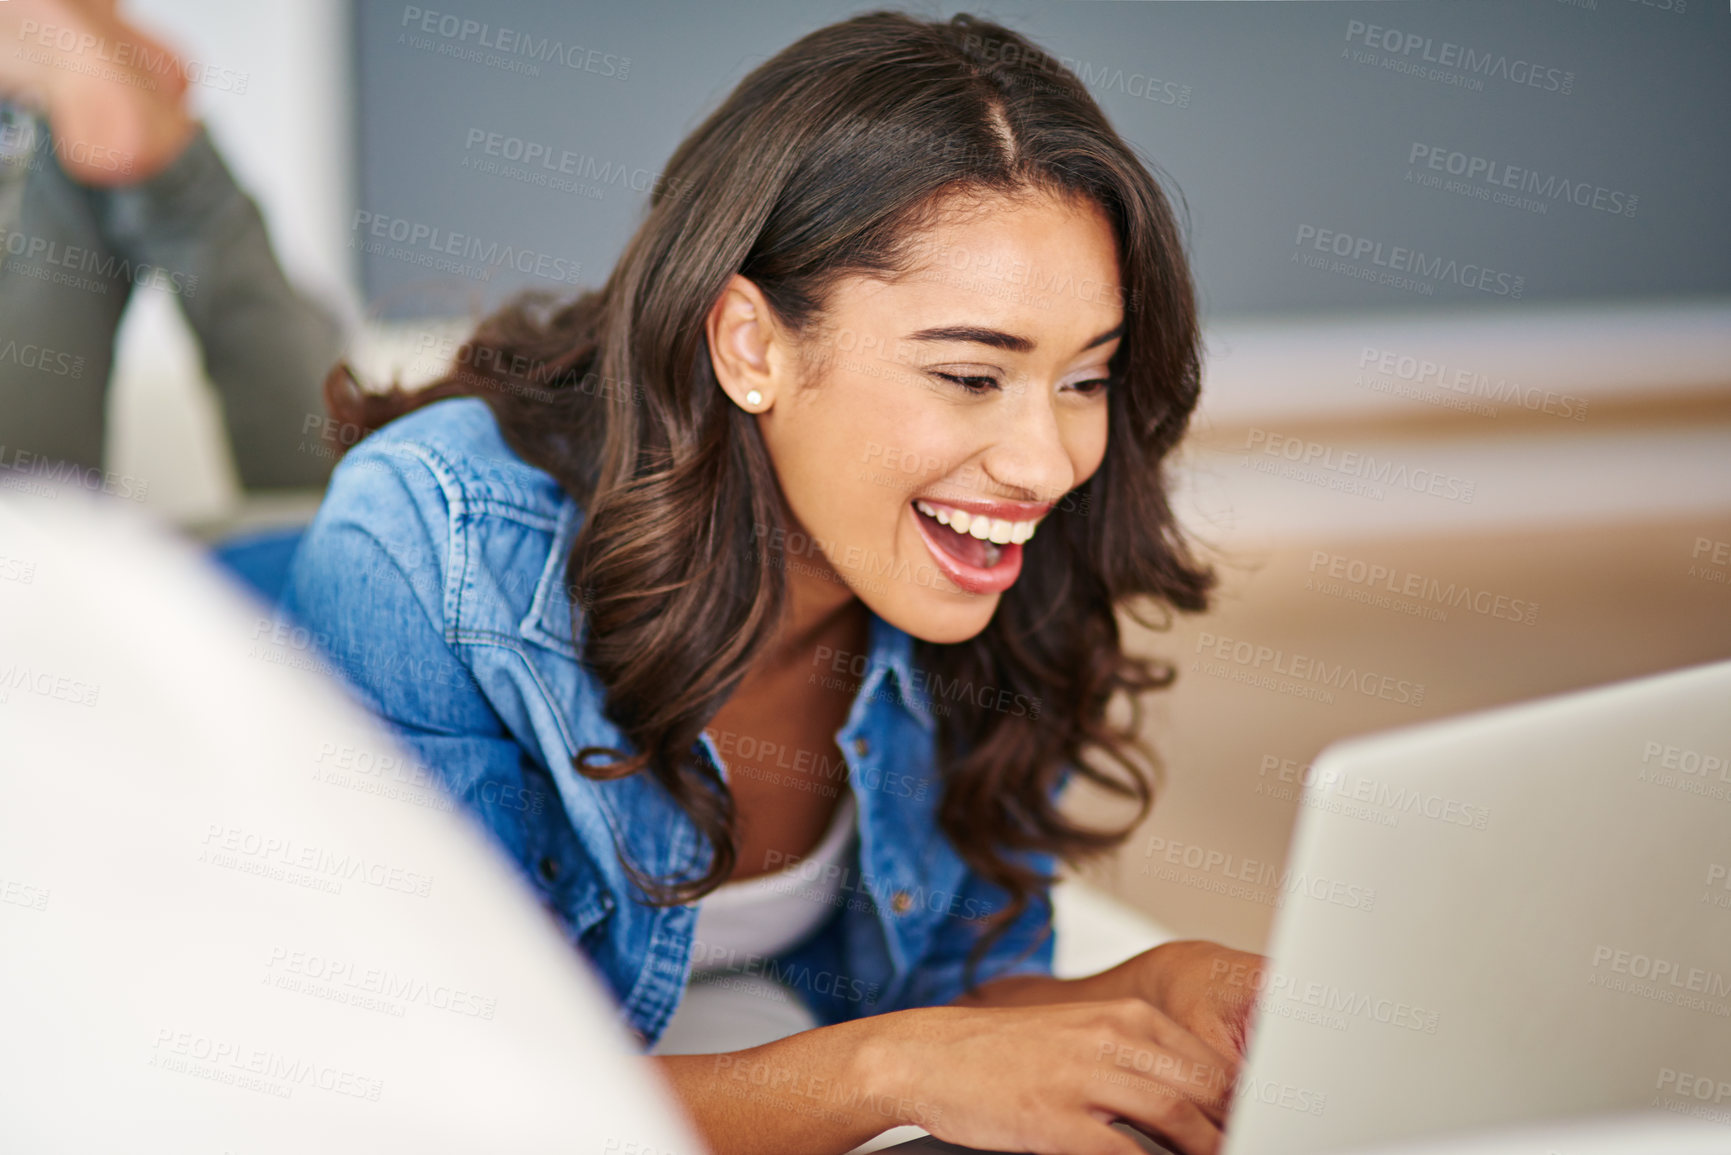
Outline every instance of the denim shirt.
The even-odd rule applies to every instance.
[[[382,718],[433,778],[482,824],[610,989],[626,1025],[651,1047],[676,1009],[690,972],[697,904],[651,906],[622,869],[620,852],[650,875],[666,876],[702,859],[700,835],[662,787],[645,773],[606,783],[585,778],[571,765],[575,751],[587,745],[636,750],[603,713],[603,687],[582,663],[564,568],[583,513],[550,475],[525,463],[506,445],[485,402],[465,397],[437,401],[391,422],[355,445],[342,460],[291,565],[280,611],[306,630],[367,708]],[[912,638],[873,614],[867,655],[840,655],[813,673],[858,686],[847,721],[836,736],[857,802],[858,833],[834,911],[815,934],[778,957],[722,960],[787,984],[825,1025],[896,1009],[945,1004],[962,994],[964,958],[1004,893],[966,867],[935,823],[942,785],[935,767],[935,703],[912,664]],[[980,962],[978,982],[1013,974],[1051,973],[1050,895],[1042,892]],[[707,731],[694,750],[728,780],[728,764]],[[1049,876],[1051,856],[1026,853],[1018,858]]]

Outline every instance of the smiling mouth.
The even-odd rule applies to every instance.
[[[958,530],[919,509],[916,502],[916,513],[924,520],[929,539],[951,557],[970,567],[989,570],[996,567],[1002,559],[1005,546]]]

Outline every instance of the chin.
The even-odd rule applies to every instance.
[[[918,589],[898,592],[892,597],[861,598],[881,619],[917,639],[936,644],[953,644],[968,641],[983,631],[996,611],[1001,595],[976,595],[929,589]]]

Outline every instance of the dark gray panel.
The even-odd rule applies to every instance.
[[[1731,13],[1701,0],[1425,0],[1409,3],[1043,3],[918,6],[924,14],[969,10],[1019,29],[1070,63],[1187,210],[1195,269],[1208,315],[1361,312],[1731,294],[1731,128]],[[548,0],[441,0],[436,8],[357,0],[362,214],[350,240],[362,247],[365,292],[382,314],[400,316],[496,303],[509,289],[600,284],[639,218],[648,186],[677,142],[752,66],[809,30],[866,8],[827,0],[554,4]]]

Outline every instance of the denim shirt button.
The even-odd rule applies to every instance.
[[[904,890],[898,890],[893,895],[891,901],[891,908],[896,915],[904,915],[911,909],[913,904],[910,894]]]
[[[869,751],[869,744],[866,737],[860,736],[855,739],[853,743],[853,748],[857,756],[863,757],[867,755]]]
[[[536,872],[541,879],[550,885],[557,881],[559,874],[559,863],[551,856],[542,856],[537,863]]]

